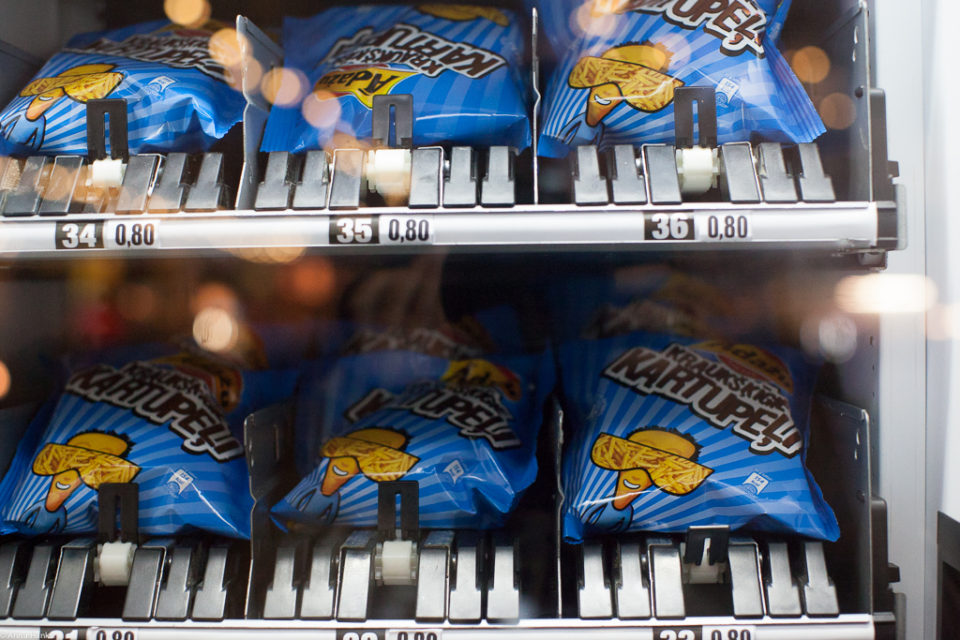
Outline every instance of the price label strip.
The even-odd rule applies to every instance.
[[[702,627],[662,627],[654,628],[654,640],[756,640],[755,626],[704,626]]]
[[[330,218],[329,241],[331,245],[347,246],[352,245],[432,245],[435,241],[434,220],[432,215],[369,215],[367,216],[334,216]]]
[[[395,629],[386,630],[382,629],[366,629],[364,630],[339,630],[337,633],[337,640],[442,640],[442,630],[438,629],[397,630]]]
[[[119,249],[130,250],[160,248],[159,219],[136,220],[123,220],[93,221],[75,221],[57,222],[55,228],[55,250]]]
[[[76,627],[40,627],[40,640],[137,640],[138,634],[136,629],[93,627],[88,628]]]
[[[696,240],[700,242],[750,242],[753,237],[753,221],[752,214],[745,212],[734,213],[698,214],[696,218]]]

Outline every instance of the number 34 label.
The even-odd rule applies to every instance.
[[[81,221],[57,222],[55,233],[55,246],[56,250],[119,249],[129,250],[159,248],[159,220],[140,221],[124,220],[109,220],[107,221]]]

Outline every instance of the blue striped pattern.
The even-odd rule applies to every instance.
[[[53,77],[73,67],[86,64],[115,64],[114,71],[124,73],[124,79],[108,97],[126,99],[128,103],[129,150],[134,153],[185,151],[194,152],[205,150],[241,120],[245,101],[240,92],[194,68],[177,68],[155,62],[147,62],[96,53],[83,54],[76,50],[103,38],[119,42],[132,35],[153,33],[169,25],[168,21],[156,21],[116,31],[77,36],[68,44],[73,50],[57,54],[44,65],[33,79]],[[64,96],[45,113],[46,124],[43,145],[39,150],[33,150],[9,140],[0,140],[0,151],[5,153],[86,154],[86,105]],[[34,97],[18,95],[0,114],[0,121],[26,109]],[[165,77],[173,81],[164,88],[154,81]]]
[[[623,102],[602,120],[602,134],[595,129],[588,129],[584,120],[589,89],[573,89],[568,84],[569,75],[580,59],[587,56],[600,56],[609,49],[629,43],[661,43],[674,54],[666,73],[690,86],[733,87],[732,96],[718,94],[718,131],[720,143],[750,140],[753,135],[772,141],[810,142],[826,131],[810,100],[775,46],[766,43],[764,59],[747,52],[733,57],[721,51],[721,40],[699,29],[689,30],[669,23],[660,15],[629,13],[616,16],[613,30],[601,35],[574,35],[569,24],[569,16],[581,0],[538,2],[543,18],[544,39],[554,44],[559,60],[546,84],[541,117],[540,155],[563,158],[570,150],[565,138],[573,144],[599,144],[604,147],[620,144],[669,143],[675,139],[673,104],[653,113],[642,112]],[[565,133],[581,122],[578,136],[570,140]],[[768,1],[759,5],[767,12],[774,6]]]
[[[319,456],[320,448],[328,439],[366,428],[376,427],[400,431],[409,437],[403,451],[420,459],[402,478],[418,482],[420,493],[420,522],[423,527],[490,528],[501,526],[524,490],[533,482],[537,471],[535,452],[544,395],[550,388],[551,358],[544,356],[486,358],[512,370],[523,382],[523,395],[517,404],[499,394],[511,417],[508,423],[523,445],[513,448],[496,450],[484,439],[469,439],[458,434],[459,430],[444,419],[431,420],[404,409],[386,407],[351,424],[343,416],[345,409],[377,387],[389,389],[398,394],[418,383],[435,385],[447,369],[450,361],[410,352],[383,352],[341,358],[326,371],[315,370],[314,375],[305,374],[298,406],[298,440],[310,457],[313,467],[298,484],[272,511],[280,522],[289,520],[314,524],[330,524],[332,516],[325,519],[320,512],[332,501],[320,497],[320,487],[330,461]],[[357,526],[376,525],[378,484],[359,473],[345,484],[333,499],[337,504],[336,523]],[[455,478],[447,469],[453,463],[460,465]],[[312,501],[304,506],[303,499],[312,495]]]
[[[418,73],[401,81],[389,92],[393,94],[412,94],[414,103],[414,143],[421,146],[442,143],[480,146],[503,145],[525,148],[530,144],[528,80],[520,65],[525,45],[526,27],[514,13],[504,10],[510,21],[509,26],[503,27],[486,18],[463,21],[453,21],[422,13],[411,6],[334,7],[308,19],[287,18],[284,22],[283,41],[286,53],[285,65],[304,72],[311,88],[327,73],[336,70],[329,64],[321,64],[336,42],[368,27],[380,34],[399,23],[408,24],[451,41],[465,43],[494,52],[506,60],[508,64],[481,78],[472,79],[450,69],[433,78]],[[330,127],[316,129],[304,119],[299,104],[294,107],[273,107],[268,121],[261,151],[299,151],[327,146],[337,131],[362,139],[372,136],[372,111],[352,95],[337,97],[341,110],[340,119]],[[390,68],[409,72],[412,67],[391,63]]]
[[[689,344],[695,340],[640,333],[598,341],[574,341],[559,349],[569,432],[573,434],[563,459],[564,511],[563,521],[564,537],[568,542],[580,542],[586,537],[622,530],[639,531],[680,532],[697,525],[728,525],[734,529],[788,533],[835,541],[839,534],[836,519],[804,464],[805,452],[790,459],[776,452],[760,456],[749,451],[750,443],[728,429],[718,429],[692,413],[686,405],[655,395],[645,395],[602,376],[602,371],[621,354],[639,345],[660,351],[672,343]],[[714,470],[700,486],[686,496],[673,496],[652,485],[632,502],[632,511],[616,511],[611,503],[618,473],[592,464],[591,453],[594,441],[602,432],[625,439],[634,430],[652,426],[674,429],[693,438],[702,447],[696,462]],[[816,370],[804,362],[801,355],[782,347],[764,346],[790,366],[795,392],[789,399],[791,414],[806,440],[808,436],[808,406]],[[759,493],[744,481],[755,472],[770,482]]]
[[[243,456],[221,463],[209,455],[188,453],[182,447],[184,440],[164,424],[157,425],[136,415],[130,410],[102,402],[93,402],[70,393],[62,393],[53,412],[41,411],[30,426],[0,487],[0,494],[4,499],[0,512],[0,533],[19,532],[26,535],[45,534],[46,528],[33,529],[23,521],[30,511],[44,502],[52,477],[33,474],[32,467],[35,456],[47,443],[64,444],[72,437],[83,432],[96,431],[126,436],[133,444],[123,457],[141,468],[133,481],[140,487],[140,527],[143,534],[154,536],[171,535],[197,530],[233,537],[249,538],[249,519],[252,506],[246,462]],[[244,372],[242,395],[236,408],[224,418],[236,438],[241,439],[242,420],[253,410],[289,397],[295,384],[295,372]],[[65,502],[67,522],[62,533],[81,535],[97,531],[96,491],[82,483]],[[182,488],[171,481],[178,472],[187,474],[192,481]],[[152,356],[155,349],[147,347]]]

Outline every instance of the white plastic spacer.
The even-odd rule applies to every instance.
[[[701,562],[699,565],[683,562],[682,565],[683,581],[687,584],[719,584],[724,581],[724,577],[727,567],[727,563],[723,562],[711,565],[709,562],[709,556],[710,542],[708,541],[704,546]],[[680,548],[681,559],[685,554],[685,543],[681,543]]]
[[[391,198],[409,196],[412,159],[412,152],[407,149],[378,149],[367,153],[367,179],[369,190]]]
[[[126,166],[121,159],[104,159],[91,162],[89,177],[90,186],[101,188],[119,188],[122,184]]]
[[[695,147],[678,149],[676,152],[679,183],[681,191],[684,196],[701,195],[717,185],[717,181],[719,174],[719,157],[716,149]]]
[[[135,552],[137,548],[136,544],[129,542],[108,542],[99,546],[96,562],[97,574],[99,578],[99,582],[106,586],[125,586],[129,584]]]
[[[388,540],[378,546],[375,564],[375,574],[379,581],[388,586],[395,586],[412,585],[416,583],[418,568],[418,559],[417,546],[413,541],[403,540]]]

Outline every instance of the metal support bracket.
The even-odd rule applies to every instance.
[[[448,594],[450,589],[450,561],[454,535],[452,531],[432,531],[421,544],[419,555],[419,565],[417,578],[416,621],[440,622],[446,618]]]
[[[373,109],[372,138],[379,147],[413,148],[413,97],[409,94],[400,94],[398,95],[375,95],[373,99]],[[394,129],[395,137],[391,139],[391,128]]]
[[[73,620],[77,618],[83,606],[91,595],[94,580],[95,544],[94,539],[80,539],[69,543],[61,547],[57,572],[53,583],[47,617],[52,620]]]
[[[449,596],[449,618],[452,623],[476,623],[482,619],[481,569],[484,547],[482,538],[472,532],[463,532],[456,536],[456,548],[453,553],[453,566],[455,577]]]
[[[579,616],[584,619],[607,619],[613,617],[613,609],[611,595],[611,582],[607,573],[603,549],[601,543],[583,543],[581,550],[581,560],[580,567],[581,571],[578,595]]]
[[[520,596],[517,582],[516,559],[517,550],[515,544],[494,544],[490,559],[493,566],[491,575],[487,587],[487,619],[491,622],[512,622],[518,620],[520,615]]]
[[[639,543],[631,542],[618,544],[616,549],[619,572],[619,578],[616,589],[617,615],[620,619],[646,619],[651,617],[651,606],[649,582],[648,575],[643,565],[643,554]]]
[[[86,117],[88,157],[91,162],[108,158],[106,147],[106,117],[109,116],[109,128],[110,158],[127,162],[129,157],[127,104],[125,99],[111,98],[91,100],[86,103]]]

